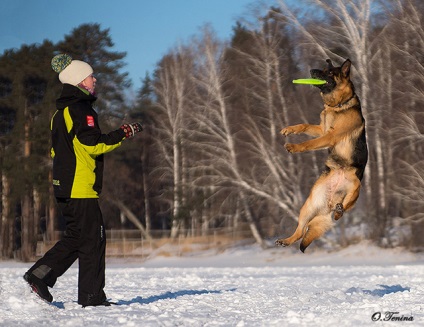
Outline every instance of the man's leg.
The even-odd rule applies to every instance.
[[[84,306],[97,305],[107,305],[106,296],[103,290],[105,285],[105,256],[106,238],[102,215],[97,199],[80,199],[80,205],[78,209],[81,216],[81,243],[79,249],[79,270],[78,293],[78,303]]]
[[[80,235],[78,225],[78,218],[74,214],[74,204],[72,199],[57,199],[58,207],[66,222],[66,228],[61,240],[56,243],[49,251],[30,268],[24,276],[24,278],[38,295],[51,303],[52,297],[48,290],[47,286],[53,287],[56,282],[57,278],[61,276],[73,263],[77,259]]]

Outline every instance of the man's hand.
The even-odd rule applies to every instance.
[[[128,138],[130,138],[132,137],[143,130],[141,123],[137,122],[135,123],[125,124],[120,127],[125,133],[127,135],[124,137]]]

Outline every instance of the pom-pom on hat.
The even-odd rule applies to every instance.
[[[66,54],[59,54],[52,58],[51,64],[52,68],[55,72],[59,73],[59,80],[64,84],[70,84],[76,86],[93,73],[92,67],[88,64],[82,61],[78,60],[72,60],[72,57]]]

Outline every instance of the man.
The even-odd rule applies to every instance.
[[[121,145],[122,141],[133,136],[143,129],[140,123],[125,124],[118,129],[107,134],[102,134],[98,122],[97,114],[92,106],[96,98],[95,91],[96,79],[91,66],[83,61],[73,60],[69,55],[59,54],[52,59],[52,69],[59,73],[59,78],[63,85],[62,93],[56,103],[57,110],[51,120],[51,126],[53,169],[53,187],[58,206],[66,222],[66,227],[62,239],[40,259],[25,273],[24,278],[30,285],[33,291],[46,301],[51,302],[53,298],[47,287],[53,287],[57,279],[78,259],[79,263],[78,292],[78,303],[84,306],[110,305],[103,290],[105,285],[105,253],[106,239],[102,215],[98,202],[102,186],[103,166],[103,154],[112,151]]]

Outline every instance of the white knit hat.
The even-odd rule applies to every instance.
[[[55,72],[59,73],[59,80],[64,84],[70,84],[76,86],[93,73],[92,67],[88,64],[82,61],[78,60],[72,60],[72,57],[66,54],[60,54],[53,57],[51,62],[52,68]]]

